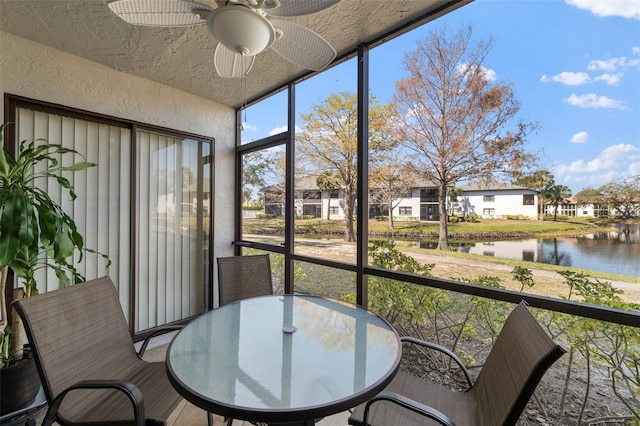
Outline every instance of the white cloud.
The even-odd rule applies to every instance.
[[[277,127],[271,130],[269,134],[269,136],[271,136],[285,132],[288,130],[288,126],[286,125],[278,127]]]
[[[543,75],[541,79],[542,82],[556,82],[567,85],[572,86],[577,86],[590,83],[591,80],[588,74],[583,72],[562,72],[554,76]]]
[[[640,69],[640,59],[630,59],[625,56],[620,57],[610,58],[604,60],[593,60],[588,64],[587,69],[593,71],[597,71],[612,72],[620,70],[624,70],[632,68],[635,69]]]
[[[597,157],[590,160],[579,159],[569,164],[562,164],[555,166],[553,172],[564,184],[581,188],[586,187],[599,187],[604,184],[626,177],[637,175],[640,168],[640,147],[629,144],[619,144],[610,146],[602,151]]]
[[[495,81],[497,77],[497,73],[493,70],[488,68],[482,67],[482,69],[485,79],[489,81]]]
[[[633,55],[640,55],[640,46],[634,46],[633,48],[632,46],[632,51]]]
[[[482,66],[481,65],[480,70],[484,77],[488,81],[495,81],[497,77],[497,73],[493,70]],[[468,72],[469,64],[465,63],[457,64],[457,70],[458,74],[463,75]]]
[[[617,16],[633,19],[640,20],[640,2],[637,0],[565,0],[566,3],[589,11],[593,14],[600,17]]]
[[[257,126],[249,124],[245,122],[242,122],[242,129],[245,131],[257,131]]]
[[[585,143],[589,140],[589,135],[586,131],[582,131],[577,133],[570,139],[570,142],[575,143]]]
[[[621,75],[619,74],[611,74],[605,73],[601,75],[596,77],[595,78],[596,81],[603,81],[608,85],[617,85],[619,84]]]
[[[562,101],[574,106],[582,108],[607,108],[626,109],[626,105],[624,101],[619,101],[603,96],[599,96],[593,93],[580,95],[573,94],[568,98],[567,98]]]

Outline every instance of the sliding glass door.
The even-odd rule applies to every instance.
[[[210,227],[212,191],[212,141],[154,129],[115,120],[102,120],[68,114],[39,110],[35,107],[16,107],[15,130],[17,141],[38,139],[76,150],[85,158],[74,158],[69,154],[60,159],[65,166],[74,161],[89,161],[97,165],[85,171],[65,174],[75,188],[77,198],[72,201],[67,192],[53,178],[34,183],[45,189],[75,221],[87,247],[109,257],[111,265],[99,254],[90,251],[76,257],[75,263],[80,273],[88,280],[109,274],[117,288],[122,305],[133,332],[137,333],[165,324],[179,321],[204,312],[210,283]],[[58,280],[50,268],[40,268],[37,277],[39,292],[45,292],[58,288]],[[43,264],[48,260],[42,255],[40,260]]]

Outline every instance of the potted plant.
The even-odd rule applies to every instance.
[[[39,139],[30,142],[22,141],[15,156],[8,150],[4,149],[3,137],[6,124],[1,124],[0,129],[0,226],[0,307],[1,311],[0,336],[0,380],[2,399],[0,414],[10,413],[32,403],[39,389],[39,382],[36,369],[28,353],[23,353],[24,336],[22,323],[17,315],[12,316],[11,327],[8,320],[9,310],[5,298],[5,290],[9,269],[23,282],[24,288],[14,290],[13,298],[33,296],[38,292],[35,274],[39,268],[52,268],[63,287],[84,280],[72,263],[73,255],[78,251],[80,260],[85,249],[82,235],[78,233],[75,223],[47,193],[33,184],[39,179],[55,179],[61,187],[67,190],[72,200],[76,198],[72,184],[60,173],[80,171],[96,165],[89,162],[77,162],[69,166],[61,166],[59,158],[65,155],[80,155],[77,151]],[[16,379],[20,380],[25,374],[26,388],[20,388],[20,384],[11,382]],[[40,256],[45,251],[47,256]]]

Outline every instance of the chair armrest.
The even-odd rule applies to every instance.
[[[56,419],[59,408],[65,396],[72,391],[82,389],[115,389],[121,391],[128,397],[132,404],[134,412],[134,418],[136,426],[144,426],[146,421],[144,407],[143,397],[139,388],[134,384],[130,382],[121,380],[84,380],[73,385],[67,388],[55,397],[48,410],[42,425],[45,426],[51,426]]]
[[[152,337],[165,332],[172,330],[178,330],[184,327],[184,325],[168,325],[157,328],[150,334],[145,338],[141,347],[138,352],[138,356],[141,360],[143,356]]]
[[[454,353],[448,349],[440,345],[434,343],[428,342],[408,336],[404,336],[400,338],[401,342],[405,342],[414,344],[438,351],[448,356],[460,367],[464,374],[470,387],[472,387],[474,384],[470,374],[460,358]]]
[[[433,408],[414,400],[390,391],[383,391],[374,397],[366,403],[363,415],[363,425],[368,426],[368,415],[370,407],[372,404],[378,401],[388,401],[396,404],[434,420],[439,423],[446,426],[457,426],[451,419],[441,412]]]

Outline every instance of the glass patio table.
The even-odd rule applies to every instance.
[[[316,296],[296,295],[273,295],[242,300],[208,312],[195,319],[178,333],[170,345],[166,362],[170,382],[184,398],[207,411],[235,419],[272,424],[313,425],[317,419],[344,411],[368,400],[382,390],[396,374],[401,356],[401,342],[396,332],[385,320],[361,307]]]

